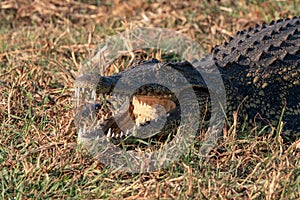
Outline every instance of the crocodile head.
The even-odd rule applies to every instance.
[[[182,118],[183,111],[186,119],[189,115],[197,114],[199,110],[199,94],[202,98],[202,104],[205,104],[208,97],[207,89],[201,76],[195,76],[196,72],[192,65],[188,62],[178,63],[160,63],[152,60],[138,66],[129,70],[124,71],[119,74],[112,76],[102,76],[95,73],[85,74],[77,78],[75,82],[75,97],[80,105],[79,100],[85,98],[85,103],[80,112],[77,112],[77,123],[80,128],[85,126],[93,128],[97,127],[102,129],[107,138],[125,138],[128,136],[132,136],[144,139],[151,137],[162,131],[177,127]],[[92,119],[86,120],[92,113],[97,117]],[[83,132],[87,133],[89,128],[85,128]],[[197,90],[197,98],[194,90]],[[86,101],[90,98],[91,102]],[[195,95],[193,99],[191,95]],[[182,104],[186,105],[183,108]]]

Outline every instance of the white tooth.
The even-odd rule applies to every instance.
[[[116,134],[115,138],[118,138],[119,136],[119,134]]]
[[[121,130],[120,138],[122,138],[124,134],[123,130],[122,132]]]
[[[126,130],[125,136],[128,136],[129,134],[129,130]],[[134,125],[134,127],[135,127],[135,126]]]
[[[87,128],[86,124],[84,124],[83,129],[83,133],[87,133],[88,131],[87,132]]]
[[[92,97],[95,101],[96,99],[96,91],[94,90],[92,90]]]
[[[143,123],[147,122],[146,121],[146,117],[143,118]]]
[[[111,136],[113,139],[115,137],[115,133],[113,132]]]
[[[111,136],[111,129],[110,127],[107,134],[107,138],[110,138]]]
[[[79,104],[80,98],[81,97],[77,96],[77,101],[76,102],[78,106]]]
[[[137,130],[136,132],[137,126],[134,126],[133,128],[132,135],[135,136],[137,132]],[[129,133],[125,133],[128,134],[125,136],[128,136]]]
[[[77,88],[74,89],[75,97],[78,97],[78,92]]]

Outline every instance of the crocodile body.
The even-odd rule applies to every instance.
[[[226,113],[230,124],[233,120],[233,113],[238,110],[238,119],[241,125],[245,120],[249,130],[255,127],[261,128],[269,125],[281,130],[282,136],[288,140],[299,139],[300,132],[300,17],[289,19],[273,21],[269,24],[262,24],[248,30],[238,32],[236,36],[223,44],[212,49],[210,60],[217,67],[211,71],[217,70],[221,75],[226,93]],[[121,138],[134,135],[144,139],[153,135],[136,134],[137,130],[142,130],[144,124],[148,124],[153,121],[165,123],[160,132],[165,132],[177,125],[186,115],[181,115],[179,98],[189,99],[184,81],[173,77],[174,71],[182,74],[192,88],[198,102],[189,104],[187,113],[194,113],[195,109],[199,110],[196,120],[207,121],[211,116],[210,109],[211,109],[209,89],[201,74],[201,69],[209,68],[204,62],[200,62],[200,68],[188,62],[170,63],[160,63],[156,60],[152,60],[112,76],[102,76],[92,73],[83,75],[77,78],[75,84],[77,99],[83,91],[90,90],[90,95],[94,98],[100,94],[110,95],[112,100],[106,99],[110,106],[106,107],[101,104],[87,106],[76,114],[76,122],[80,130],[81,135],[87,135],[93,132],[92,126],[100,126],[107,137]],[[91,111],[102,115],[102,119],[95,125],[93,120],[87,119]],[[163,104],[167,114],[165,118],[159,114],[158,108],[154,108],[154,104]],[[138,83],[151,79],[160,80],[159,84],[148,83],[138,88]],[[140,105],[134,103],[134,98],[141,102],[141,111],[133,112]],[[145,119],[138,119],[139,112],[149,112],[142,114]],[[116,102],[115,111],[110,107]],[[277,125],[282,121],[284,123],[282,127]],[[86,128],[86,123],[90,123],[90,128]],[[121,80],[123,86],[117,87]],[[161,85],[170,85],[171,89]],[[152,104],[151,96],[155,99]],[[121,119],[118,123],[116,118]]]

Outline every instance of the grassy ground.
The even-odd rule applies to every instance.
[[[300,199],[300,143],[286,144],[267,136],[238,139],[234,136],[240,133],[228,132],[218,147],[214,148],[209,159],[205,161],[199,159],[197,147],[193,145],[181,160],[161,171],[144,174],[127,174],[112,170],[90,157],[86,151],[77,147],[76,143],[77,135],[73,119],[72,101],[73,91],[73,83],[82,62],[89,56],[89,49],[96,48],[97,43],[103,41],[105,36],[120,32],[133,25],[149,27],[166,27],[181,31],[199,42],[208,50],[236,32],[263,21],[300,15],[300,1],[256,1],[252,0],[242,1],[227,0],[223,1],[140,1],[136,0],[72,1],[63,2],[58,0],[41,1],[19,0],[5,0],[0,2],[0,151],[0,199],[33,199],[56,198],[73,198],[77,199],[98,198],[124,199],[151,198],[181,199],[185,198],[214,199]]]

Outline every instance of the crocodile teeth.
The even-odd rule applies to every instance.
[[[115,133],[113,132],[111,136],[111,138],[114,138],[115,137]]]
[[[91,93],[92,100],[93,98],[96,102],[96,91],[94,90],[92,90],[92,95]]]
[[[101,122],[99,121],[97,121],[97,127],[100,127],[101,126]]]
[[[120,138],[122,138],[124,134],[123,130],[120,135]]]
[[[136,132],[137,126],[134,126],[133,129],[132,135],[135,136],[136,136],[137,130]]]
[[[107,138],[110,138],[111,136],[111,129],[110,127],[107,134]]]
[[[76,88],[74,89],[75,95],[74,93],[75,97],[76,97],[80,96],[78,94],[78,88]]]
[[[126,130],[125,136],[127,137],[129,134],[129,130]],[[134,127],[135,127],[135,126],[134,125]]]
[[[83,131],[85,134],[87,127],[86,129],[86,124],[84,122]]]

